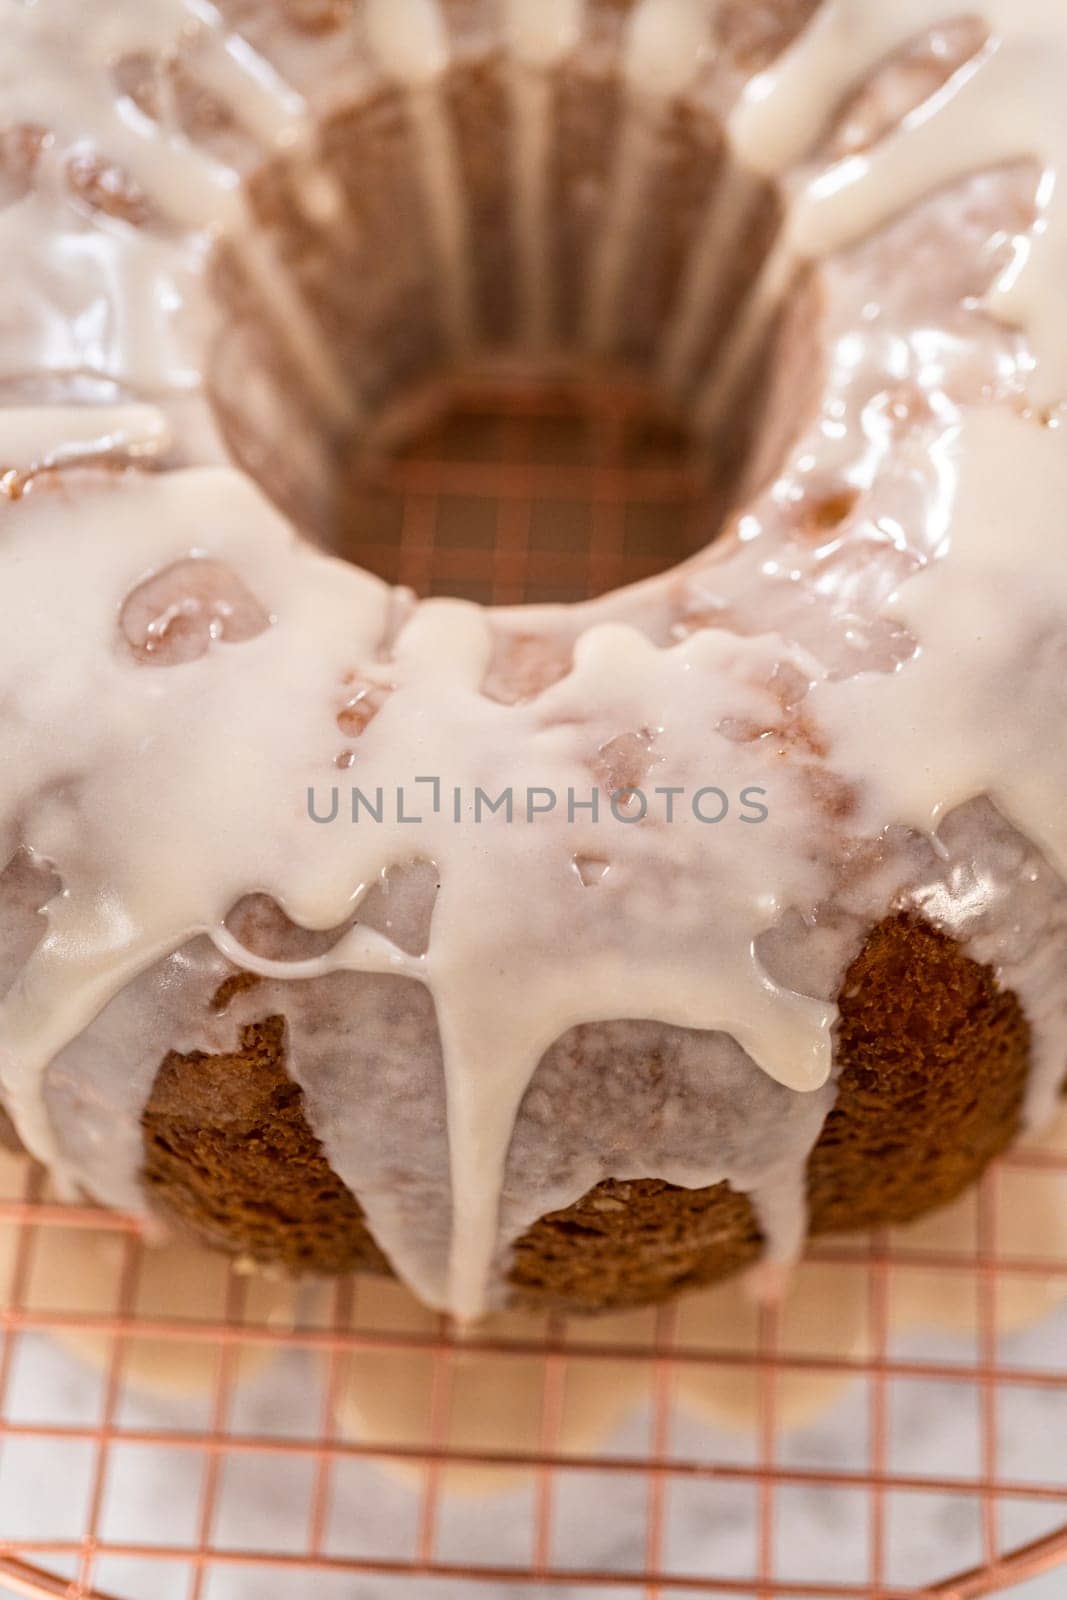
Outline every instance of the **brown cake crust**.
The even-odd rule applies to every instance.
[[[908,1221],[955,1198],[1018,1136],[1029,1064],[1030,1030],[1015,994],[1000,990],[993,969],[966,958],[952,940],[915,918],[900,916],[879,923],[850,969],[840,998],[838,1049],[842,1069],[836,1102],[808,1164],[812,1234]]]
[[[587,1313],[644,1304],[665,1299],[682,1290],[724,1278],[759,1259],[763,1242],[749,1200],[725,1183],[693,1191],[650,1179],[626,1182],[604,1181],[573,1205],[538,1220],[517,1243],[509,1280],[521,1303]]]
[[[358,1203],[327,1163],[303,1113],[303,1093],[285,1070],[285,1024],[274,1015],[242,1029],[240,1049],[232,1055],[169,1054],[162,1064],[142,1120],[145,1155],[143,1177],[147,1190],[166,1215],[213,1247],[296,1273],[336,1274],[356,1269],[388,1271],[388,1264],[366,1228]]]
[[[952,940],[915,918],[894,915],[877,925],[849,969],[839,1000],[838,1099],[808,1164],[812,1233],[906,1221],[959,1195],[1018,1133],[1029,1062],[1029,1029],[1015,995],[1000,990],[993,970],[968,958]],[[144,1182],[160,1212],[216,1247],[295,1272],[389,1271],[354,1198],[331,1170],[303,1115],[301,1089],[286,1075],[284,1019],[274,1015],[243,1030],[240,1050],[232,1055],[170,1054],[162,1064],[144,1119]],[[685,1288],[716,1281],[757,1260],[763,1243],[749,1201],[724,1183],[694,1191],[651,1179],[601,1183],[575,1204],[536,1222],[516,1245],[510,1278],[517,1300],[539,1306],[592,1312],[659,1301]]]

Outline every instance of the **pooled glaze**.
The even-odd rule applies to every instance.
[[[123,0],[91,31],[73,0],[15,6],[0,84],[1,121],[47,128],[29,189],[0,215],[12,265],[0,359],[19,404],[0,418],[0,467],[18,480],[3,519],[0,867],[22,849],[57,872],[63,892],[24,912],[42,936],[2,1006],[3,1088],[25,1142],[67,1181],[110,1203],[139,1207],[140,1115],[165,1051],[232,1048],[242,1020],[282,1008],[311,1124],[399,1272],[429,1301],[473,1317],[500,1292],[510,1243],[529,1221],[607,1176],[657,1175],[695,1186],[727,1179],[753,1196],[772,1257],[788,1260],[803,1242],[803,1166],[832,1101],[834,997],[865,932],[889,906],[919,906],[1018,989],[1035,1034],[1031,1114],[1051,1105],[1067,1055],[1065,964],[1049,969],[1067,922],[1067,760],[1059,735],[1067,580],[1055,568],[1067,457],[1063,432],[1027,409],[1030,393],[1060,399],[1067,324],[1059,303],[1067,132],[1060,91],[1067,35],[1054,0],[982,0],[991,40],[939,93],[867,151],[821,167],[804,159],[842,100],[894,48],[946,19],[942,0],[885,8],[833,0],[792,48],[745,89],[730,131],[743,170],[783,173],[787,209],[775,250],[699,407],[713,416],[803,258],[825,257],[827,374],[815,418],[718,546],[673,575],[581,607],[491,613],[461,601],[413,599],[311,549],[240,471],[167,458],[198,398],[216,313],[205,283],[209,247],[224,236],[283,323],[294,362],[334,422],[351,409],[335,356],[242,196],[257,155],[288,148],[314,173],[317,117],[358,75],[400,85],[406,97],[449,340],[457,351],[472,341],[468,223],[439,85],[450,38],[433,0],[364,7],[319,86],[306,59],[297,85],[207,5]],[[626,312],[622,289],[663,97],[700,73],[714,8],[649,0],[633,12],[622,46],[633,106],[583,320],[591,346],[605,348]],[[548,69],[575,46],[576,8],[513,6],[516,223],[528,340],[545,340],[553,310],[542,288]],[[175,119],[152,120],[114,86],[118,60],[188,52],[235,115],[240,158],[207,153]],[[618,1029],[621,1062],[654,1046],[675,1064],[680,1098],[655,1117],[610,1069],[568,1108],[560,1099],[574,1030],[592,1022]],[[415,951],[359,911],[395,869],[433,862],[429,942]],[[956,177],[960,192],[940,201],[970,273],[907,274],[907,207]],[[253,948],[226,919],[247,894],[266,894],[305,930],[338,930],[306,955]],[[99,150],[136,186],[137,226],[69,190],[70,156]],[[698,255],[715,241],[710,218],[676,304],[664,368],[679,381],[714,282]],[[28,377],[77,370],[121,387],[120,409],[40,405],[18,391]],[[537,694],[489,697],[502,652],[522,647],[557,662]],[[212,993],[240,965],[265,983],[205,1022]],[[31,470],[109,451],[158,471]],[[132,640],[121,619],[132,594],[164,596]],[[697,814],[692,796],[718,789],[729,801],[721,823]],[[633,784],[653,801],[643,820],[610,798]],[[1005,228],[1029,184],[1038,221]],[[383,813],[348,820],[354,786]],[[511,788],[516,817],[477,806]],[[744,794],[765,800],[766,820],[745,820]],[[655,71],[641,76],[648,33],[656,35]],[[881,236],[904,242],[888,272]],[[335,201],[308,180],[324,219]]]

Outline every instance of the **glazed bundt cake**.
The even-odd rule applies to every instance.
[[[1067,643],[1064,557],[1067,221],[1067,23],[1058,0],[896,0],[100,0],[9,5],[0,75],[0,226],[6,270],[0,325],[0,979],[2,1096],[19,1138],[68,1191],[166,1220],[229,1252],[299,1272],[393,1271],[430,1303],[468,1318],[507,1300],[589,1310],[646,1302],[761,1262],[786,1267],[812,1232],[901,1222],[954,1197],[1013,1139],[1051,1114],[1067,1068],[1067,758],[1061,732]],[[366,488],[461,382],[641,389],[686,436],[702,510],[643,530],[605,513],[598,551],[578,546],[562,490],[558,515],[466,528],[477,553],[443,593],[430,558],[434,463],[395,515]]]

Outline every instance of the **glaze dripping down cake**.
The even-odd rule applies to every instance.
[[[392,1271],[429,1303],[468,1318],[508,1300],[589,1311],[651,1301],[760,1263],[784,1270],[812,1233],[904,1221],[959,1194],[1010,1141],[1051,1115],[1067,1068],[1067,756],[1061,736],[1067,605],[1059,520],[1067,486],[1067,321],[1059,288],[1067,271],[1067,24],[1057,0],[980,0],[964,14],[936,0],[445,0],[93,0],[41,0],[12,13],[0,76],[0,230],[8,274],[0,330],[0,996],[0,1084],[16,1135],[69,1192],[163,1219],[230,1253],[300,1272]],[[705,484],[699,519],[656,534],[654,573],[618,587],[619,562],[586,559],[560,515],[553,545],[433,593],[418,532],[371,516],[365,485],[457,383],[568,384],[654,395]]]

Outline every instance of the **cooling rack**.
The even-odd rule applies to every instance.
[[[1028,1339],[1067,1297],[1067,1230],[1045,1225],[1067,1213],[1067,1126],[1056,1147],[1020,1149],[951,1213],[913,1228],[820,1244],[802,1270],[801,1308],[757,1309],[737,1289],[712,1291],[658,1310],[589,1321],[508,1316],[465,1338],[381,1280],[364,1279],[295,1291],[209,1257],[147,1246],[131,1220],[51,1199],[39,1170],[9,1158],[0,1169],[4,1347],[0,1363],[0,1587],[18,1595],[160,1600],[164,1596],[462,1596],[729,1596],[731,1600],[965,1600],[998,1592],[1067,1560],[1067,1342]],[[925,1463],[909,1434],[931,1404],[972,1414],[958,1458]],[[71,1361],[93,1379],[72,1418],[41,1381]],[[30,1476],[45,1487],[28,1530],[11,1526],[11,1503]],[[974,1554],[962,1576],[938,1570],[940,1529]],[[803,1524],[829,1500],[838,1508],[814,1539]],[[606,1545],[598,1531],[613,1501],[622,1538]],[[258,1488],[269,1504],[242,1522],[242,1500]],[[292,1401],[282,1412],[261,1401],[282,1386]],[[496,1412],[506,1395],[520,1396],[503,1430]],[[827,1454],[827,1439],[849,1436],[843,1455]],[[621,1411],[588,1398],[623,1396]],[[712,1533],[702,1542],[691,1537],[704,1518]]]
[[[964,1600],[1004,1591],[1067,1560],[1067,1290],[1067,1124],[1049,1141],[1017,1149],[948,1213],[909,1228],[820,1243],[799,1272],[796,1292],[781,1307],[759,1306],[736,1285],[687,1297],[670,1307],[589,1321],[508,1314],[465,1336],[382,1279],[293,1288],[181,1246],[153,1247],[130,1219],[57,1201],[41,1172],[19,1156],[0,1156],[0,1587],[14,1594],[137,1600],[268,1600],[300,1593],[318,1600],[560,1600],[660,1600],[687,1595],[734,1600]],[[364,563],[419,590],[501,602],[579,598],[649,574],[686,556],[707,536],[708,481],[677,430],[636,394],[563,384],[536,390],[481,384],[434,413],[417,439],[351,479]]]
[[[427,390],[399,425],[400,440],[374,458],[362,452],[346,477],[350,492],[339,507],[337,550],[382,576],[422,594],[449,595],[495,605],[580,600],[668,570],[707,544],[714,531],[717,503],[712,465],[692,449],[679,420],[664,413],[646,387],[616,373],[607,380],[561,374],[558,379],[530,384],[503,374],[469,378]]]

